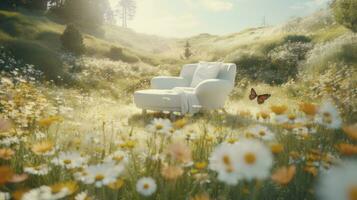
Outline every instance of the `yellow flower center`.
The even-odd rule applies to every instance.
[[[105,177],[103,175],[99,174],[95,176],[95,180],[98,181],[102,181]]]
[[[328,124],[332,123],[332,117],[330,113],[326,112],[324,113],[323,114],[323,119],[324,123],[327,123]]]
[[[70,164],[71,164],[72,161],[70,160],[64,160],[63,163],[67,165]]]
[[[230,165],[231,163],[231,161],[228,155],[224,155],[223,158],[223,163],[226,165]]]
[[[252,165],[256,162],[256,155],[253,153],[248,152],[248,153],[245,154],[244,159],[247,164]]]
[[[357,200],[357,185],[352,186],[349,190],[348,198],[349,197],[348,199],[351,200]]]
[[[157,124],[155,128],[157,129],[155,130],[159,130],[163,129],[163,125],[159,124]]]
[[[125,158],[123,156],[117,156],[113,157],[113,161],[114,160],[118,162],[120,162]]]
[[[295,120],[296,119],[296,115],[294,114],[290,114],[289,116],[288,114],[288,119],[291,120]]]
[[[143,186],[143,188],[147,190],[148,188],[149,190],[150,185],[147,183],[146,182]]]
[[[266,135],[266,132],[262,130],[259,132],[259,135],[263,137],[264,136]]]

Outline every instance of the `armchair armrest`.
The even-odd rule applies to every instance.
[[[182,77],[178,77],[164,76],[157,76],[159,77],[154,77],[151,81],[151,88],[154,89],[172,89],[175,87],[186,87],[190,84]]]
[[[226,80],[216,79],[209,79],[204,81],[203,81],[196,87],[195,92],[199,101],[203,108],[210,109],[214,109],[223,108],[225,102],[229,94],[232,90],[234,86],[233,85],[232,83]]]

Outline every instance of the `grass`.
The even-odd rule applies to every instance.
[[[169,115],[157,113],[150,113],[146,116],[141,115],[139,110],[125,100],[125,94],[120,94],[118,100],[113,101],[108,95],[95,91],[84,94],[79,90],[54,87],[42,88],[42,93],[35,87],[30,90],[19,82],[16,90],[2,86],[9,93],[16,95],[21,93],[26,95],[17,98],[19,109],[31,102],[40,106],[41,115],[29,122],[30,126],[26,128],[17,123],[25,116],[20,115],[14,118],[17,129],[25,131],[25,136],[16,136],[20,138],[20,143],[9,147],[16,152],[9,161],[0,160],[1,165],[9,165],[20,174],[25,166],[43,164],[51,166],[50,172],[44,176],[31,175],[23,184],[11,184],[15,187],[4,187],[4,191],[10,192],[21,189],[23,185],[34,188],[44,185],[52,185],[58,183],[65,183],[62,187],[69,187],[68,181],[73,181],[75,170],[68,170],[50,163],[51,159],[58,156],[60,152],[73,151],[91,156],[90,164],[100,163],[103,158],[118,150],[124,152],[128,156],[129,162],[126,167],[126,172],[119,177],[125,183],[117,187],[105,186],[97,188],[92,184],[85,184],[80,181],[76,181],[77,187],[67,196],[72,197],[80,192],[85,191],[99,199],[188,199],[198,194],[207,193],[211,198],[236,199],[315,199],[316,195],[311,191],[316,189],[316,182],[320,176],[315,176],[313,171],[307,171],[306,167],[310,164],[302,157],[306,157],[313,162],[325,162],[310,156],[317,151],[322,155],[328,153],[338,157],[341,156],[335,148],[336,144],[343,142],[353,142],[340,130],[332,131],[318,125],[314,125],[318,132],[307,136],[297,135],[289,129],[270,120],[257,119],[255,114],[261,111],[270,112],[270,106],[279,104],[289,105],[287,113],[295,113],[299,116],[303,116],[297,104],[304,96],[298,97],[291,96],[281,87],[265,85],[250,85],[244,92],[244,97],[238,100],[229,101],[227,107],[227,113],[213,112],[202,113],[191,117],[187,117],[177,136],[170,138],[162,137],[151,132],[147,127],[151,120],[160,117],[165,118]],[[184,167],[184,173],[174,180],[168,180],[162,174],[163,163],[172,164],[177,162],[166,156],[162,161],[153,159],[158,153],[164,155],[170,143],[183,139],[191,150],[194,163],[203,162],[209,163],[208,159],[217,144],[224,142],[242,140],[245,136],[248,128],[258,124],[269,127],[274,133],[276,138],[275,143],[283,144],[283,151],[274,155],[274,166],[271,173],[280,167],[290,165],[292,159],[297,168],[297,173],[288,185],[280,185],[267,178],[262,180],[242,181],[235,186],[229,186],[217,180],[217,174],[206,167],[197,169],[195,165]],[[135,185],[140,177],[149,176],[154,178],[158,186],[157,190],[150,198],[145,198],[136,192]],[[56,144],[56,152],[53,156],[36,155],[32,147],[40,141],[49,140]],[[266,103],[260,106],[254,101],[250,101],[246,98],[250,87],[254,87],[258,92],[269,91],[274,95]],[[64,106],[72,109],[62,114],[60,118],[51,118],[46,107],[53,107],[57,109]],[[199,174],[208,176],[210,183],[200,181],[196,178]],[[35,116],[35,109],[27,112],[27,116]],[[9,113],[6,105],[2,104],[6,117]],[[153,141],[163,144],[162,148],[157,148]],[[36,137],[40,132],[44,133],[42,140]],[[58,101],[53,101],[55,97],[60,97]],[[293,156],[293,152],[297,152],[298,156]],[[134,141],[134,146],[128,145]],[[10,131],[4,133],[15,134]],[[26,155],[28,159],[21,159]],[[270,113],[272,119],[275,115]],[[269,141],[264,144],[270,145]],[[240,111],[249,111],[244,113]]]

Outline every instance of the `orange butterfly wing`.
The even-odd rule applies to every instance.
[[[258,104],[263,104],[267,99],[271,97],[271,94],[264,94],[262,95],[258,95],[258,96],[257,100]]]
[[[249,99],[252,100],[253,100],[258,96],[256,92],[253,88],[251,88],[251,92],[249,96]]]

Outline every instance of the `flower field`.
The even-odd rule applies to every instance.
[[[4,54],[1,60],[8,70],[1,72],[0,94],[0,199],[47,200],[64,199],[87,200],[92,199],[109,200],[113,199],[204,200],[248,199],[281,200],[287,199],[294,200],[310,199],[333,200],[357,200],[357,126],[352,112],[337,106],[335,98],[328,98],[314,102],[303,95],[298,100],[278,94],[261,106],[247,101],[248,95],[239,101],[231,100],[228,104],[227,112],[216,111],[199,113],[193,116],[177,117],[171,121],[166,113],[149,113],[143,117],[130,101],[130,90],[120,93],[116,99],[109,97],[103,88],[95,92],[59,87],[50,82],[44,83],[39,81],[42,75],[30,65],[24,65]],[[88,71],[84,70],[79,77],[84,80],[105,77],[97,75],[103,71]],[[122,76],[131,78],[133,83],[137,76],[128,74]],[[348,104],[355,105],[353,101],[343,101],[348,110]],[[276,86],[273,91],[285,89],[281,86]],[[90,59],[89,63],[98,62]],[[104,62],[95,65],[103,66]]]

